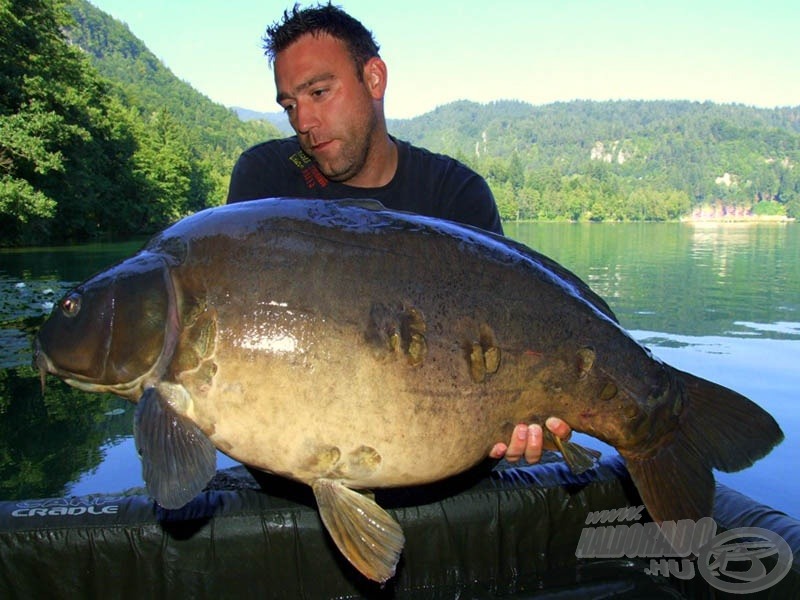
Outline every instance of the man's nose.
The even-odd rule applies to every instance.
[[[304,103],[298,102],[295,111],[293,126],[298,133],[304,134],[310,132],[311,130],[319,125],[319,117],[317,107],[312,103]]]

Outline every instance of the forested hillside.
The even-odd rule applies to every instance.
[[[232,165],[239,153],[254,142],[280,135],[274,127],[262,122],[242,123],[231,110],[214,103],[176,77],[123,25],[83,0],[8,0],[0,4],[0,246],[123,237],[152,232],[195,210],[223,202]]]
[[[464,101],[446,105],[415,119],[390,121],[390,130],[397,136],[433,150],[457,156],[489,179],[504,218],[592,220],[666,220],[688,215],[761,214],[800,216],[800,107],[769,110],[736,105],[665,101],[574,102],[535,106],[511,100],[482,105]]]
[[[123,238],[152,232],[193,211],[223,202],[232,165],[241,150],[256,142],[283,135],[266,120],[240,120],[232,110],[214,103],[170,72],[127,27],[83,0],[4,0],[0,5],[0,246]],[[534,106],[516,100],[481,104],[461,100],[413,119],[389,121],[390,133],[432,150],[454,155],[488,178],[504,219],[593,220],[669,220],[687,216],[764,215],[800,217],[800,107],[767,110],[743,106],[688,102],[573,102]]]

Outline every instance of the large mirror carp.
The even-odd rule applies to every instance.
[[[209,209],[186,218],[155,236],[140,252],[79,285],[62,299],[38,334],[34,358],[44,378],[48,372],[85,391],[110,391],[137,404],[134,434],[148,491],[165,508],[179,508],[199,493],[215,473],[215,447],[244,464],[311,485],[324,523],[339,549],[362,574],[378,582],[392,578],[405,540],[398,523],[363,491],[373,488],[416,485],[447,478],[483,460],[495,442],[507,441],[515,423],[541,423],[552,415],[618,449],[651,516],[657,521],[701,518],[711,514],[714,490],[713,468],[731,472],[749,466],[783,439],[781,430],[769,414],[738,393],[664,364],[625,332],[606,303],[577,277],[555,262],[512,240],[446,221],[391,211],[369,202],[267,199]],[[591,454],[568,442],[560,445],[567,461],[577,471],[592,466]]]

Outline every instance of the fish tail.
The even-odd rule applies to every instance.
[[[770,452],[784,437],[780,427],[770,414],[749,399],[723,386],[670,367],[683,393],[683,404],[677,427],[671,439],[654,451],[641,453],[623,452],[629,472],[651,516],[658,522],[685,519],[699,519],[712,514],[715,485],[712,469],[728,472],[744,469]]]

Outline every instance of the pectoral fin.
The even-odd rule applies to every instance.
[[[355,568],[370,579],[382,583],[394,575],[405,540],[402,530],[397,522],[383,509],[369,497],[346,487],[338,481],[329,479],[319,479],[312,486],[323,523],[339,549]]]
[[[567,440],[563,440],[545,428],[545,435],[549,436],[549,439],[555,446],[559,450],[570,469],[574,474],[579,475],[592,468],[596,465],[601,455],[599,451],[585,447]]]
[[[138,403],[134,421],[134,435],[136,446],[142,460],[143,476],[148,492],[160,506],[169,509],[180,508],[194,498],[212,478],[216,471],[216,449],[206,435],[188,418],[177,413],[157,389],[149,388],[144,393]]]

